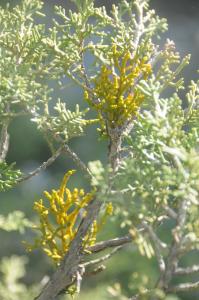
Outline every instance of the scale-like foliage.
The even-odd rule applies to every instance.
[[[25,277],[26,271],[27,257],[23,256],[18,256],[14,255],[9,258],[8,257],[4,257],[0,262],[1,281],[0,282],[0,295],[1,299],[8,300],[25,300],[34,298],[37,293],[38,288],[42,288],[40,284],[27,287],[23,282],[22,278]]]
[[[39,103],[46,100],[46,87],[38,81],[41,71],[43,72],[42,66],[45,54],[42,42],[44,31],[44,25],[38,24],[39,25],[32,24],[35,16],[42,6],[40,1],[24,1],[21,5],[16,7],[11,10],[0,8],[0,29],[1,33],[0,38],[0,57],[1,61],[0,70],[0,109],[1,123],[6,118],[12,118],[17,115],[28,113],[35,113],[39,108]]]
[[[24,233],[25,229],[26,228],[31,226],[31,222],[26,218],[25,219],[25,214],[21,211],[15,211],[11,213],[9,213],[6,217],[2,215],[0,215],[0,229],[2,229],[9,232],[10,231],[19,231],[20,233]]]
[[[12,187],[17,183],[17,178],[18,180],[21,176],[21,172],[19,170],[15,170],[14,168],[14,164],[9,165],[4,162],[1,162],[0,165],[0,191],[4,191]]]
[[[83,118],[86,114],[88,111],[88,109],[81,111],[79,109],[79,105],[76,105],[76,108],[74,112],[66,108],[66,104],[61,102],[62,101],[58,101],[54,108],[56,115],[51,115],[48,113],[43,116],[38,117],[34,118],[34,121],[38,124],[38,128],[42,131],[45,131],[49,133],[52,137],[57,137],[55,138],[61,137],[66,142],[71,138],[80,136],[85,133],[84,132],[84,128],[89,125],[98,121],[99,120],[87,120]]]

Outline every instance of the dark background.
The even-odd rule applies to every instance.
[[[169,30],[163,35],[162,42],[167,38],[174,40],[178,51],[183,55],[190,53],[192,54],[191,62],[184,72],[185,80],[187,86],[191,79],[197,79],[198,75],[197,71],[199,64],[199,0],[151,0],[151,7],[154,8],[159,16],[167,18],[169,26]],[[32,207],[34,201],[41,197],[43,191],[57,186],[65,171],[75,167],[69,158],[63,156],[52,166],[47,171],[43,172],[38,176],[8,192],[0,194],[0,214],[8,214],[10,211],[19,209],[25,212],[28,217],[34,218]],[[82,300],[95,297],[95,300],[102,299],[107,299],[106,287],[117,281],[121,282],[125,292],[129,289],[128,283],[133,272],[137,270],[144,270],[151,278],[155,278],[156,274],[156,266],[153,261],[149,262],[144,259],[139,259],[135,253],[129,249],[122,255],[120,254],[114,257],[107,265],[107,271],[95,278],[91,279],[84,285],[85,291],[81,297]],[[46,144],[41,135],[37,131],[35,126],[29,123],[26,118],[22,118],[13,122],[10,129],[11,139],[11,143],[8,158],[9,162],[16,161],[18,166],[25,172],[32,170],[41,164],[44,160],[48,159],[50,154]],[[95,134],[95,130],[91,129],[85,137],[74,139],[70,142],[70,146],[76,151],[85,162],[100,159],[106,161],[106,144],[99,142]],[[0,237],[1,243],[0,252],[0,256],[9,256],[13,254],[24,255],[25,251],[21,242],[22,239],[31,239],[32,233],[28,232],[24,238],[14,233],[6,233],[0,230]],[[29,255],[30,258],[26,280],[28,284],[38,281],[47,271],[50,275],[52,268],[47,258],[37,251]],[[74,107],[75,103],[82,97],[80,90],[73,85],[69,90],[60,91],[56,89],[54,97],[60,96],[68,102],[70,107]],[[72,7],[69,1],[58,1],[51,0],[45,1],[45,8],[49,24],[53,15],[53,5],[64,5],[67,9]],[[114,237],[122,233],[120,228],[112,224],[105,228],[105,232],[102,238]],[[80,171],[79,176],[75,175],[71,182],[72,185],[87,186]],[[105,5],[109,11],[113,2],[117,5],[118,1],[104,1],[96,0],[96,6]],[[195,300],[199,299],[199,294],[194,294],[191,296],[182,295],[182,299],[190,299]],[[0,5],[5,5],[7,1],[0,1]],[[20,1],[11,1],[13,5]],[[147,267],[142,267],[146,264]]]

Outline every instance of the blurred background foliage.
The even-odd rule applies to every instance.
[[[178,51],[183,55],[190,53],[192,56],[190,65],[184,70],[185,83],[197,78],[198,59],[199,47],[199,0],[151,0],[151,7],[154,8],[160,17],[167,17],[170,30],[163,35],[162,42],[168,37],[174,40]],[[128,293],[133,288],[130,284],[134,272],[141,269],[143,274],[150,274],[150,280],[155,281],[157,274],[157,266],[154,259],[149,260],[145,258],[140,259],[136,250],[131,246],[124,251],[117,254],[107,263],[107,270],[96,276],[89,278],[83,285],[83,292],[81,295],[81,300],[90,299],[95,296],[95,300],[104,299],[110,299],[110,294],[107,290],[108,286],[113,286],[116,282],[120,282],[124,293]],[[0,213],[6,216],[13,210],[22,210],[28,219],[34,220],[33,209],[33,202],[39,198],[44,190],[48,190],[53,187],[57,187],[64,173],[68,170],[76,167],[70,159],[63,155],[52,166],[38,175],[23,183],[11,190],[0,194]],[[16,161],[17,167],[23,171],[28,172],[34,169],[50,157],[50,153],[47,143],[32,122],[31,124],[26,117],[20,117],[13,122],[10,131],[11,138],[8,156],[8,162]],[[50,275],[53,271],[53,267],[49,259],[42,254],[40,250],[32,253],[28,254],[28,263],[25,258],[21,262],[11,259],[10,268],[20,270],[20,274],[16,277],[12,274],[9,275],[16,280],[24,275],[24,266],[26,265],[27,271],[24,281],[27,285],[38,283],[43,277],[46,274]],[[106,141],[99,141],[95,133],[95,125],[86,130],[86,136],[75,138],[70,141],[71,148],[78,153],[84,162],[95,160],[106,161],[107,149]],[[16,255],[22,256],[27,255],[21,240],[31,240],[33,233],[28,230],[21,234],[14,232],[5,232],[0,228],[0,238],[1,242],[0,253],[1,258]],[[82,100],[81,90],[69,82],[63,90],[49,81],[49,85],[54,89],[53,95],[54,99],[60,97],[65,100],[68,108],[74,108],[76,103],[79,103],[81,108],[84,108],[86,104]],[[54,4],[61,5],[68,9],[73,7],[69,0],[49,0],[45,2],[46,19],[47,25],[51,24]],[[105,239],[122,235],[122,229],[114,224],[110,223],[104,227],[103,234],[98,238]],[[87,183],[80,171],[71,178],[70,185],[87,188]],[[96,6],[105,5],[108,11],[113,3],[117,4],[119,1],[103,0],[96,0]],[[182,299],[190,299],[195,300],[199,299],[199,294],[196,293],[188,296],[182,294]],[[0,263],[0,270],[4,275],[7,265],[7,257]],[[4,6],[9,1],[13,6],[21,1],[10,1],[0,0],[0,5]],[[114,292],[109,288],[113,294],[120,290],[117,285]],[[196,259],[193,252],[192,261]],[[26,289],[22,284],[21,289]],[[30,299],[33,291],[30,291]],[[0,220],[2,224],[5,220]]]

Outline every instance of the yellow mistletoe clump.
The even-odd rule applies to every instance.
[[[114,128],[122,126],[136,115],[137,111],[144,99],[144,96],[142,92],[136,88],[136,82],[140,79],[147,79],[151,73],[151,65],[147,63],[149,59],[147,57],[139,58],[137,54],[133,56],[128,49],[124,52],[119,51],[116,46],[113,46],[111,55],[112,65],[110,66],[103,65],[99,75],[95,80],[94,85],[94,91],[95,97],[100,101],[93,103],[89,98],[89,94],[85,91],[85,98],[92,107],[94,107],[98,114],[102,130],[105,130],[105,120],[107,120],[110,128]]]
[[[85,208],[94,197],[94,191],[90,193],[86,193],[83,189],[74,188],[72,192],[66,185],[70,177],[76,171],[72,170],[66,173],[58,190],[53,189],[50,193],[46,191],[44,193],[46,200],[41,199],[35,202],[34,207],[40,218],[40,224],[33,228],[40,231],[40,237],[36,239],[34,245],[28,245],[27,248],[29,251],[41,247],[46,254],[53,259],[53,260],[57,265],[69,250],[71,243],[76,236],[80,224],[85,215]],[[96,219],[92,225],[90,230],[85,238],[83,242],[84,249],[96,243],[96,236],[100,227]],[[112,214],[112,206],[110,202],[106,208],[101,223],[104,223],[106,216]]]

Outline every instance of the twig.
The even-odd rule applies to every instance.
[[[80,271],[77,271],[76,276],[76,291],[79,295],[81,289],[81,285],[83,277],[82,277],[85,270],[83,269],[85,268],[81,269]]]
[[[3,162],[5,159],[8,151],[9,145],[9,139],[8,128],[9,122],[7,121],[4,122],[6,123],[2,125],[2,127],[0,137],[0,162]]]
[[[183,199],[181,203],[180,204],[177,214],[177,218],[176,222],[177,222],[175,229],[173,231],[173,241],[171,245],[169,253],[167,257],[167,261],[166,268],[164,274],[161,275],[157,285],[158,288],[162,288],[167,291],[169,287],[169,284],[174,274],[178,264],[179,258],[179,254],[181,246],[183,235],[184,228],[186,220],[187,212],[187,199]]]
[[[193,265],[192,267],[182,268],[177,268],[175,271],[175,275],[187,275],[192,274],[198,272],[199,272],[199,265]]]
[[[127,235],[119,238],[116,238],[105,241],[100,242],[95,244],[95,245],[88,248],[88,251],[93,253],[97,253],[101,251],[106,250],[108,248],[116,247],[121,246],[125,244],[133,242],[132,241],[132,237],[131,235]]]
[[[62,152],[66,152],[80,168],[80,169],[86,173],[90,180],[92,177],[90,170],[86,167],[86,166],[80,159],[75,152],[74,152],[70,149],[68,145],[64,144],[66,145],[60,147],[49,159],[36,169],[25,176],[18,179],[17,182],[19,183],[27,180],[34,176],[39,174],[42,170],[44,170],[48,167],[60,156]]]
[[[114,175],[117,171],[120,163],[121,158],[121,154],[122,136],[122,129],[120,132],[117,127],[115,130],[108,127],[107,126],[109,138],[110,139],[109,150],[108,156],[109,162],[112,168]]]
[[[83,172],[87,174],[85,175],[90,179],[92,179],[92,175],[89,169],[81,160],[75,152],[71,150],[69,146],[66,144],[65,144],[63,149],[72,159]]]
[[[96,268],[91,271],[86,271],[84,275],[87,277],[90,276],[96,275],[101,272],[105,270],[106,268],[106,266],[102,264],[103,265],[100,265]]]
[[[174,286],[169,287],[168,291],[173,293],[182,292],[187,292],[195,290],[198,290],[199,288],[199,281],[198,281],[194,283],[184,283]]]
[[[81,39],[80,42],[80,52],[81,64],[81,68],[84,82],[88,90],[90,90],[92,93],[92,91],[88,77],[86,71],[84,61],[84,39]]]
[[[143,228],[147,231],[150,237],[154,243],[155,244],[157,245],[160,250],[164,250],[167,249],[168,245],[163,242],[162,242],[156,234],[151,226],[145,221],[143,221],[142,224]]]
[[[165,206],[163,207],[168,216],[169,217],[176,220],[177,218],[177,213],[172,209],[168,206]]]
[[[60,156],[64,149],[64,147],[63,146],[59,148],[48,160],[38,167],[38,168],[31,172],[27,175],[18,179],[17,182],[19,183],[27,180],[34,176],[39,174],[42,170],[44,170],[49,166]]]
[[[122,246],[119,246],[114,249],[109,253],[97,259],[92,260],[84,263],[82,265],[83,267],[87,267],[93,265],[101,263],[107,260],[113,255],[124,247],[124,245],[120,245]]]
[[[55,140],[62,145],[64,144],[63,150],[73,160],[76,164],[86,175],[90,180],[92,179],[92,175],[90,171],[86,165],[84,163],[78,156],[75,152],[71,150],[69,146],[65,143],[64,142],[64,141],[61,137],[55,136],[51,129],[47,127],[48,128],[45,128],[46,133],[50,132]]]
[[[148,233],[150,237],[153,242],[154,246],[155,255],[157,259],[160,271],[163,272],[165,271],[165,263],[162,253],[161,255],[161,251],[167,249],[167,245],[165,244],[161,241],[153,230],[151,226],[144,221],[143,220],[142,225],[144,228]]]
[[[139,44],[140,39],[142,35],[144,32],[144,28],[143,11],[143,4],[138,4],[135,0],[135,6],[137,10],[137,17],[138,19],[139,20],[135,21],[136,30],[135,28],[135,36],[134,41],[135,49],[137,49]]]

